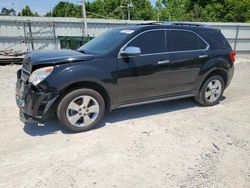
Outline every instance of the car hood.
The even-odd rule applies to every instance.
[[[93,58],[93,55],[90,55],[84,54],[80,52],[72,50],[39,50],[37,51],[33,51],[29,53],[27,58],[30,58],[32,65],[52,65],[61,64],[79,61],[85,61],[89,60]]]

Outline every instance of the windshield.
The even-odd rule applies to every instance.
[[[106,53],[110,51],[113,47],[123,40],[125,37],[134,32],[133,30],[129,30],[113,29],[102,34],[88,42],[77,50],[85,53],[101,55]]]

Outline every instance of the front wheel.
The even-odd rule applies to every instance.
[[[213,75],[207,79],[203,85],[195,98],[197,102],[205,106],[212,106],[218,104],[219,101],[221,96],[223,95],[225,85],[222,77],[218,75]]]
[[[62,125],[68,129],[73,132],[78,132],[87,131],[91,129],[99,123],[102,119],[105,113],[105,104],[104,100],[101,95],[97,92],[93,90],[89,89],[78,89],[69,93],[63,97],[58,106],[57,113],[58,118]]]

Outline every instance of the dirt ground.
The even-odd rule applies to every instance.
[[[35,125],[25,125],[18,120],[18,109],[15,103],[15,72],[20,67],[16,65],[0,66],[0,178],[0,187],[112,187],[124,187],[128,188],[141,187],[228,187],[237,188],[250,188],[250,56],[242,55],[238,57],[235,69],[235,74],[231,84],[224,94],[225,98],[215,107],[200,107],[191,99],[178,100],[116,110],[107,115],[103,123],[93,131],[77,134],[70,134],[62,130],[58,122],[55,118],[47,121],[45,127],[39,127]]]

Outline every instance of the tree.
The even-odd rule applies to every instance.
[[[0,15],[9,16],[16,16],[16,11],[15,10],[11,8],[12,9],[8,9],[4,7],[5,8],[2,8]]]
[[[87,18],[103,18],[124,19],[128,19],[129,14],[131,20],[158,20],[158,15],[160,20],[165,21],[171,20],[172,21],[217,21],[221,22],[225,21],[230,22],[250,22],[250,0],[209,0],[211,1],[203,0],[157,0],[155,7],[151,6],[150,0],[96,0],[92,1],[87,1],[86,4]],[[79,18],[82,17],[82,12],[81,5],[77,5],[72,3],[66,2],[60,2],[52,9],[52,16],[59,17],[75,17]],[[47,13],[46,17],[47,16],[51,16],[51,13]]]
[[[81,7],[80,5],[76,5],[72,3],[66,2],[60,1],[62,2],[60,2],[53,8],[52,12],[52,16],[57,17],[75,17],[80,18],[81,16]],[[51,16],[51,13],[47,13],[47,16]]]
[[[132,5],[134,6],[130,6],[130,11],[131,19],[135,19],[146,20],[152,19],[154,14],[152,5],[151,4],[149,0],[96,0],[92,2],[86,2],[86,6],[87,16],[90,18],[105,18],[124,19],[128,19],[128,4]],[[67,2],[63,2],[61,1],[53,8],[52,12],[52,16],[59,17],[76,17],[78,18],[82,16],[82,12],[81,5],[77,5],[72,3]],[[51,13],[47,13],[46,16],[51,16]]]
[[[225,12],[224,21],[233,22],[246,22],[250,20],[250,0],[243,0],[239,1],[231,0],[225,0],[225,5],[224,3],[225,8]]]
[[[204,21],[211,21],[230,22],[247,22],[250,18],[250,1],[248,0],[243,0],[239,1],[233,0],[219,0],[221,1],[212,0],[212,2],[205,5],[204,10]]]
[[[102,0],[96,0],[92,2],[86,2],[85,7],[86,5],[87,16],[90,18],[101,18],[99,17],[103,18],[107,15],[106,14],[104,7],[104,1]]]
[[[209,0],[211,1],[203,0],[158,0],[155,6],[159,9],[160,6],[160,19],[163,20],[169,20],[167,19],[182,21],[180,20],[189,21],[201,21],[222,22],[226,21],[229,22],[247,22],[250,18],[250,0],[243,0],[239,1],[235,0]]]
[[[32,12],[32,11],[29,6],[26,5],[22,10],[19,14],[18,12],[18,16],[31,16],[31,17],[35,16],[39,16],[40,15],[36,12]]]
[[[152,20],[154,16],[153,6],[151,4],[149,0],[134,0],[132,1],[133,5],[133,15],[132,19],[139,20]]]
[[[158,0],[157,3],[158,7],[161,7],[160,14],[160,20],[164,21],[168,20],[175,21],[181,21],[187,20],[188,16],[187,12],[187,8],[186,8],[188,0]]]

